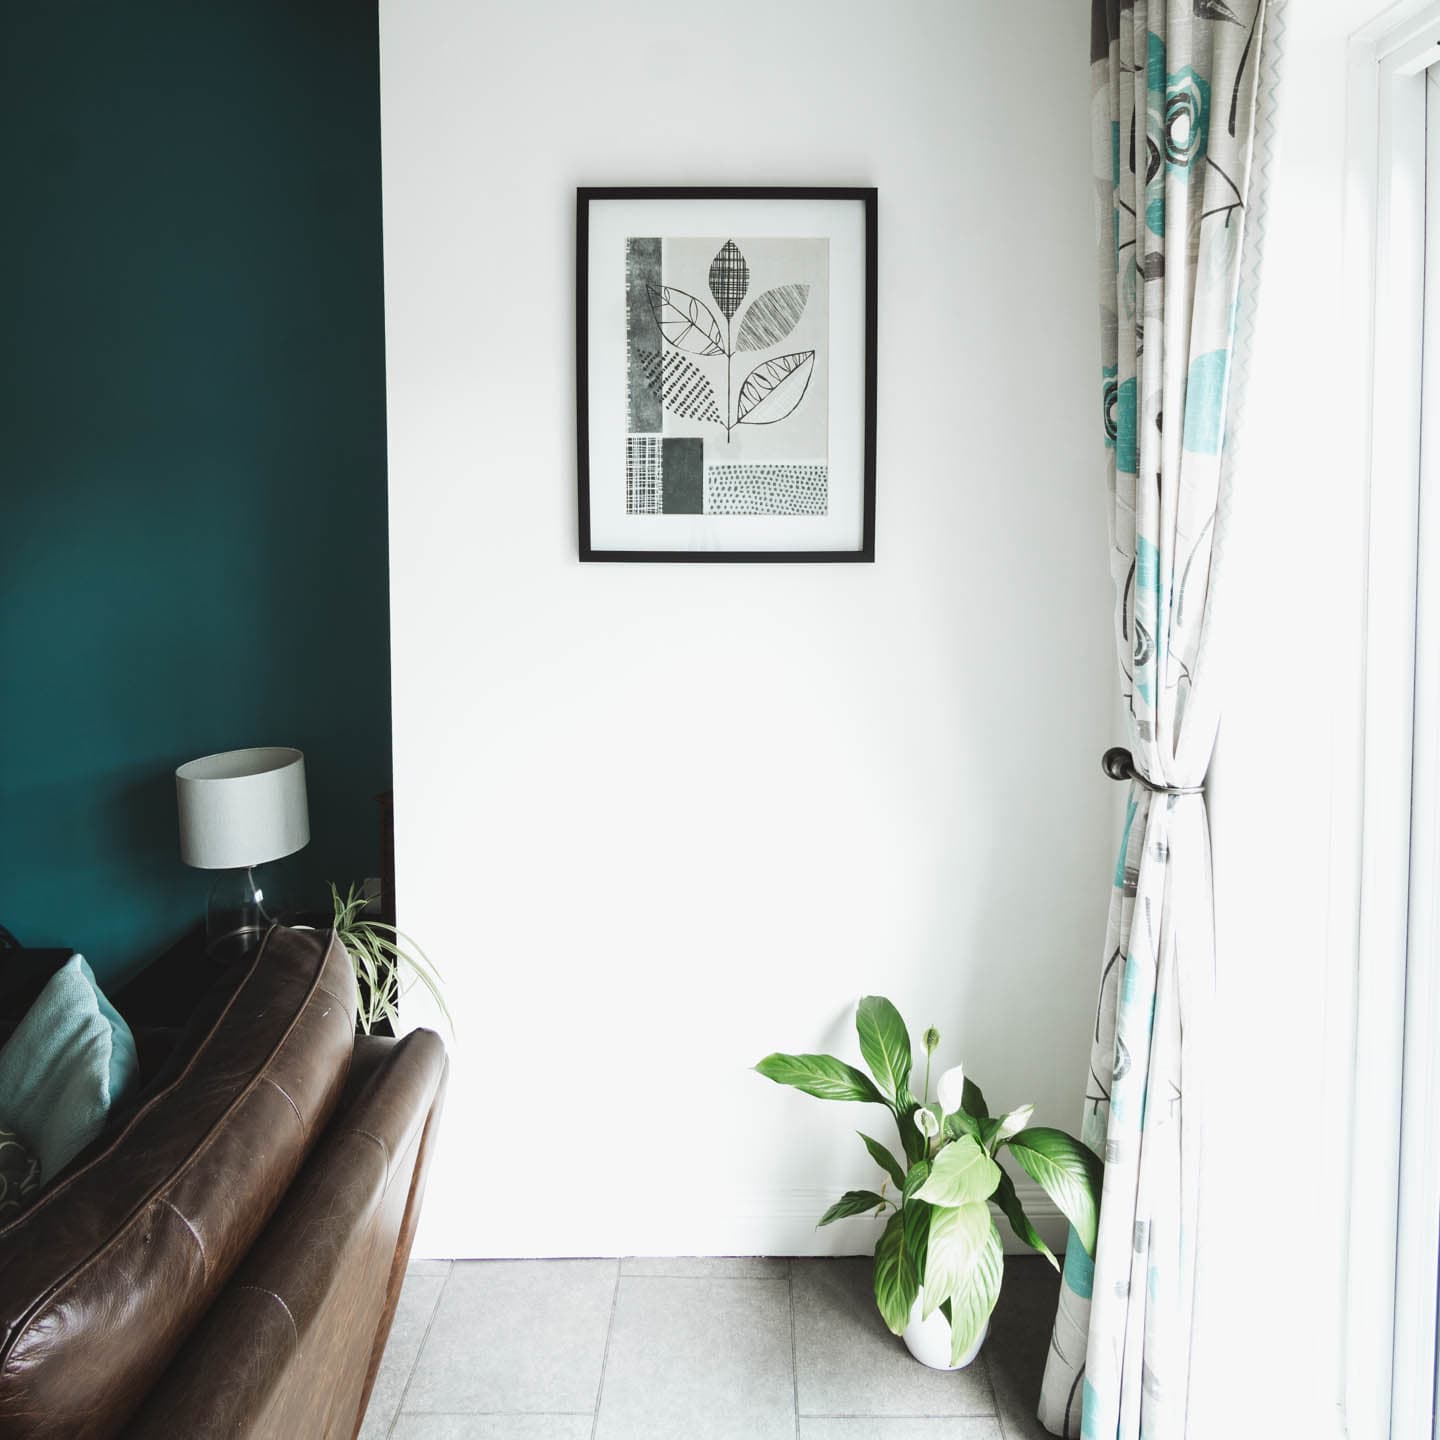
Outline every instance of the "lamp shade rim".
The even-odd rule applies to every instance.
[[[226,781],[270,774],[303,761],[303,752],[293,747],[250,747],[218,752],[190,760],[177,767],[175,772],[176,780],[194,784]]]

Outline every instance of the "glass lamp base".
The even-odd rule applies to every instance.
[[[206,954],[216,964],[227,964],[254,949],[261,941],[273,922],[256,869],[252,867],[219,872],[210,890],[206,918]]]

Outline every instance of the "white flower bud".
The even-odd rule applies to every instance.
[[[926,1139],[933,1139],[939,1133],[940,1123],[930,1109],[923,1107],[916,1109],[914,1117],[917,1128]]]

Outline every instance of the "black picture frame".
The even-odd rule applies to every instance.
[[[874,563],[875,557],[877,373],[876,362],[878,217],[878,192],[876,187],[577,187],[576,200],[576,409],[579,560],[645,563]],[[847,200],[862,205],[864,218],[864,346],[863,525],[861,546],[854,550],[750,551],[681,551],[597,549],[592,545],[590,496],[589,373],[589,207],[593,201],[658,199],[781,200]]]

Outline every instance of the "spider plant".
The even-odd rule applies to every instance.
[[[453,1035],[454,1023],[442,994],[438,972],[413,939],[389,925],[363,916],[369,898],[352,884],[343,897],[333,881],[330,886],[336,936],[348,952],[361,985],[357,1022],[367,1036],[380,1021],[398,1022],[398,1002],[417,980],[430,992]],[[405,970],[410,971],[410,979],[402,978]]]

